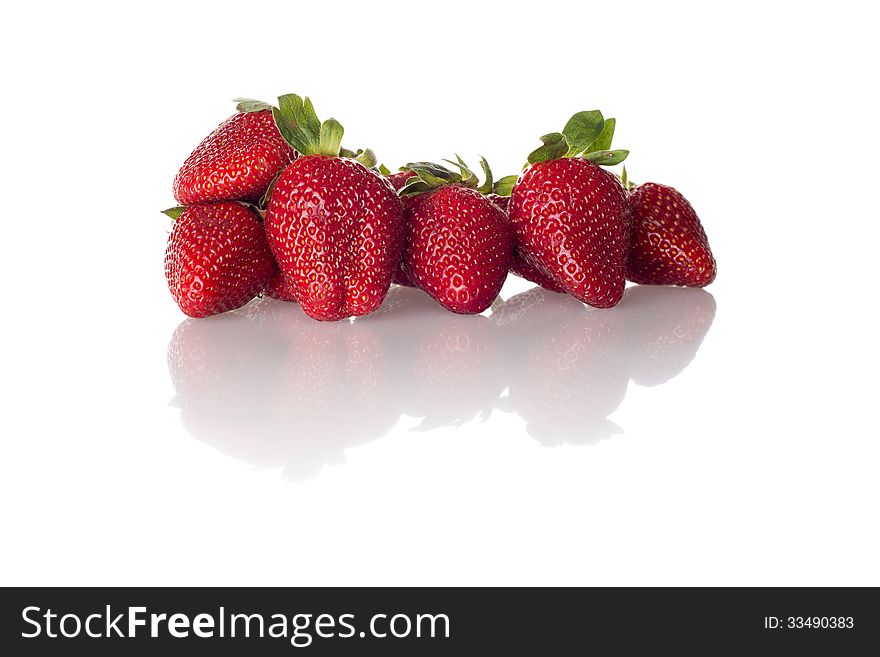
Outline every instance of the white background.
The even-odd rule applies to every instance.
[[[0,583],[6,584],[408,584],[656,584],[879,585],[876,289],[877,191],[876,8],[868,3],[628,3],[345,3],[153,3],[137,9],[118,3],[17,3],[5,8],[2,36],[3,336]],[[350,146],[369,145],[392,168],[412,159],[487,155],[499,175],[516,171],[541,134],[559,129],[574,111],[597,108],[619,120],[615,144],[632,150],[627,166],[633,180],[670,183],[687,195],[703,219],[719,264],[718,282],[697,296],[655,289],[632,294],[614,311],[593,312],[559,298],[531,294],[532,314],[460,318],[407,294],[372,319],[330,326],[304,320],[296,307],[275,304],[182,328],[184,391],[176,391],[168,367],[169,342],[184,319],[166,291],[162,264],[172,177],[193,146],[232,111],[231,97],[272,98],[288,91],[312,96],[319,114],[342,120]],[[502,293],[506,301],[530,286],[512,278]]]

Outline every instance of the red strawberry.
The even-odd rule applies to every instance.
[[[338,320],[354,315],[365,315],[377,309],[386,295],[399,259],[403,238],[401,205],[388,180],[366,167],[376,164],[372,151],[366,151],[356,160],[339,156],[343,128],[334,118],[320,123],[309,100],[291,94],[280,98],[275,119],[283,136],[303,155],[281,173],[270,195],[266,215],[266,230],[269,243],[287,285],[306,313],[318,320]]]
[[[626,157],[628,151],[608,151],[615,124],[613,118],[605,121],[599,111],[577,113],[561,132],[543,136],[544,145],[529,156],[530,167],[520,176],[512,190],[509,215],[516,236],[519,252],[526,264],[551,277],[558,286],[585,303],[600,308],[612,307],[620,301],[625,287],[624,263],[628,234],[628,203],[624,188],[613,174],[600,168],[597,164],[617,164]]]
[[[685,197],[672,187],[653,183],[646,183],[636,187],[630,194],[630,203],[632,214],[632,232],[631,243],[626,265],[626,277],[633,282],[647,284],[704,287],[712,282],[716,275],[716,263],[711,251],[705,232],[695,211]]]
[[[252,211],[237,202],[219,202],[211,204],[197,205],[166,211],[176,220],[168,242],[165,258],[165,271],[171,293],[183,312],[192,317],[205,317],[237,308],[245,304],[262,291],[277,270],[268,247],[262,223]]]
[[[400,262],[395,272],[393,278],[393,282],[398,285],[411,288],[418,288],[418,286],[404,270]],[[407,199],[402,199],[404,208],[406,208],[407,203]]]
[[[266,287],[263,292],[267,296],[283,301],[290,302],[297,302],[292,289],[285,279],[280,270],[278,270]]]
[[[502,196],[494,193],[490,193],[486,195],[487,199],[488,199],[494,203],[506,214],[508,211],[510,196]]]
[[[478,190],[469,187],[477,182],[474,174],[463,165],[461,175],[437,165],[426,163],[407,164],[419,177],[409,182],[401,193],[410,196],[405,203],[406,239],[401,261],[401,269],[404,276],[450,311],[465,314],[475,314],[486,310],[496,298],[506,278],[513,246],[512,233],[504,213]]]
[[[173,185],[173,193],[178,202],[184,205],[223,200],[239,200],[255,202],[261,198],[278,172],[294,160],[297,154],[282,137],[274,122],[271,106],[259,101],[242,100],[237,107],[239,112],[229,118],[203,140],[186,160],[176,176]]]
[[[519,249],[515,247],[511,258],[510,269],[511,272],[529,281],[537,284],[546,289],[556,292],[564,292],[564,290],[547,274],[529,264],[519,253]],[[493,194],[486,195],[489,199],[501,208],[503,212],[507,215],[510,197]]]

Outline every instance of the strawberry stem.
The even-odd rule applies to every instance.
[[[561,133],[557,132],[544,135],[540,139],[543,145],[528,155],[529,164],[567,157],[572,158],[576,157],[585,159],[599,165],[615,165],[623,161],[629,154],[628,150],[610,150],[616,125],[616,118],[605,119],[599,110],[577,112],[573,115],[566,124]]]
[[[237,111],[246,113],[263,111],[272,109],[272,105],[263,101],[245,98],[237,98],[232,101],[237,103],[236,108]]]
[[[456,155],[456,161],[443,160],[459,169],[458,173],[442,165],[429,162],[414,162],[406,164],[401,170],[409,170],[415,174],[399,192],[400,196],[411,196],[429,191],[444,186],[453,184],[476,189],[482,193],[488,193],[492,188],[492,174],[486,159],[481,156],[481,166],[487,179],[480,186],[478,177],[466,164],[460,156]]]

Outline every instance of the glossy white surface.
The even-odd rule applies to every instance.
[[[0,42],[3,59],[16,62],[4,87],[4,281],[2,543],[0,583],[26,584],[879,584],[876,294],[872,280],[878,240],[876,99],[864,83],[877,56],[874,8],[843,1],[830,10],[745,3],[725,14],[710,6],[593,8],[543,2],[525,14],[509,5],[434,13],[412,7],[405,16],[344,3],[326,31],[319,10],[280,4],[258,20],[218,5],[158,4],[136,16],[124,8],[94,10],[94,20],[68,31],[77,14],[60,4],[48,25],[31,9],[13,8],[15,29]],[[515,170],[542,133],[558,129],[573,111],[600,107],[618,118],[617,144],[630,148],[630,177],[674,184],[702,216],[720,266],[719,280],[705,291],[633,287],[617,309],[600,312],[510,278],[494,311],[473,318],[447,314],[418,292],[395,288],[380,313],[349,323],[312,323],[294,306],[266,300],[213,320],[185,321],[166,292],[161,265],[173,173],[194,145],[232,110],[225,100],[238,95],[268,97],[290,91],[311,94],[320,114],[342,120],[352,145],[370,144],[391,167],[411,159],[487,155],[499,175]],[[450,63],[440,73],[420,72],[434,58]],[[234,36],[234,56],[218,44]]]

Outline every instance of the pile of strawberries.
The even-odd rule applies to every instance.
[[[165,257],[165,271],[171,293],[183,312],[192,317],[205,317],[241,307],[260,294],[297,303],[312,318],[330,321],[369,314],[381,306],[392,282],[421,289],[452,313],[473,314],[486,310],[497,297],[509,271],[553,291],[567,293],[592,306],[606,309],[620,302],[627,278],[635,283],[703,287],[715,279],[716,265],[701,223],[688,201],[672,187],[651,183],[635,186],[602,167],[622,163],[629,151],[610,149],[616,122],[593,110],[574,114],[561,132],[541,136],[542,146],[531,153],[523,173],[495,181],[487,162],[482,158],[483,181],[458,157],[446,165],[413,161],[392,175],[369,149],[350,150],[342,147],[343,128],[335,119],[319,120],[310,99],[291,94],[280,97],[276,107],[260,101],[240,99],[235,113],[202,141],[180,168],[172,189],[180,206],[165,211],[174,221]]]

